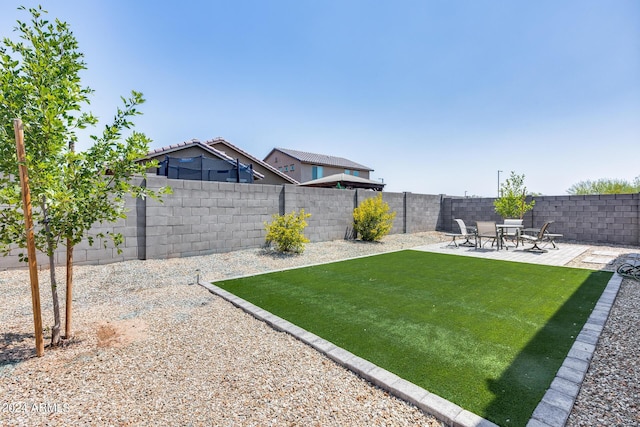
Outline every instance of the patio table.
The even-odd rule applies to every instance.
[[[524,229],[524,226],[520,224],[496,224],[498,235],[498,250],[504,248],[508,250],[508,246],[504,244],[506,229],[516,229],[516,233],[515,237],[516,241],[516,247],[518,246],[520,230]]]

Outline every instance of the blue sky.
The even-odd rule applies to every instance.
[[[574,183],[602,178],[633,180],[640,172],[640,2],[636,0],[573,0],[555,1],[453,0],[392,1],[194,1],[170,2],[118,0],[103,1],[41,0],[50,17],[67,21],[76,35],[88,66],[82,82],[95,90],[90,109],[106,123],[123,97],[133,89],[143,92],[147,100],[135,127],[153,139],[152,149],[196,138],[205,140],[220,136],[261,159],[275,146],[339,156],[373,167],[372,179],[384,179],[387,191],[438,194],[496,196],[498,183],[512,171],[524,175],[528,190],[548,195],[562,195]],[[28,14],[16,10],[21,3],[30,8],[36,4],[3,0],[0,6],[0,35],[12,37],[16,19],[27,20]]]

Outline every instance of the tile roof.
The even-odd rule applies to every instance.
[[[339,183],[346,187],[351,186],[359,188],[366,188],[375,189],[381,192],[386,184],[376,181],[356,176],[340,173],[309,181],[300,184],[300,186],[323,187],[333,187]]]
[[[213,147],[201,142],[197,139],[192,139],[191,141],[187,141],[155,149],[149,152],[145,158],[148,159],[155,157],[161,154],[168,154],[192,146],[197,146],[206,151],[234,165],[236,164],[236,159],[228,155],[224,152],[216,149]],[[253,170],[253,175],[259,179],[264,179],[264,175],[261,173]]]
[[[285,179],[293,184],[299,184],[299,182],[287,175],[280,171],[276,168],[263,161],[256,158],[247,152],[232,144],[224,139],[225,138],[217,137],[204,143],[215,149],[213,146],[215,144],[220,144],[224,145],[237,152],[240,153],[266,169],[279,176]]]
[[[319,165],[339,167],[349,169],[356,169],[361,170],[372,171],[374,169],[341,157],[311,153],[302,151],[280,148],[275,148],[275,149],[296,159],[303,163],[315,164]]]

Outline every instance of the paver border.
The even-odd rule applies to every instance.
[[[619,273],[614,273],[574,343],[546,393],[534,411],[526,427],[563,427],[566,423],[572,410],[593,356],[596,349],[596,345],[600,337],[622,284],[623,278]]]

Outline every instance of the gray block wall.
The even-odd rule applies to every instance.
[[[142,231],[139,222],[138,214],[139,210],[137,201],[127,196],[125,201],[126,219],[119,219],[116,223],[98,225],[90,230],[89,235],[94,237],[99,233],[121,233],[124,238],[123,244],[119,246],[120,252],[114,246],[109,238],[103,239],[95,238],[92,247],[86,239],[74,247],[73,260],[75,265],[91,265],[106,264],[123,261],[142,259],[143,254],[140,250],[139,237]],[[19,253],[27,253],[26,249],[20,249],[16,245],[6,257],[0,257],[0,270],[4,270],[20,268],[27,268],[27,264],[19,262]],[[61,243],[55,253],[55,261],[57,265],[66,265],[66,247]],[[43,253],[37,252],[37,264],[40,269],[49,267],[49,258]]]
[[[155,200],[147,200],[146,213],[146,230],[145,249],[146,259],[157,259],[201,255],[264,246],[265,231],[263,222],[270,221],[272,215],[280,212],[280,194],[283,190],[283,186],[180,180],[167,180],[166,178],[153,176],[147,180],[147,187],[156,189],[168,184],[173,188],[173,194],[166,197],[162,203]]]
[[[463,220],[467,226],[474,226],[476,221],[480,220],[501,222],[501,217],[494,211],[493,201],[496,199],[490,198],[446,198],[443,207],[443,230],[448,231],[458,231],[458,227],[454,220],[455,218],[459,218]],[[525,224],[526,228],[532,225]]]
[[[564,234],[565,238],[581,241],[608,244],[640,245],[640,193],[635,194],[576,196],[561,196],[536,198],[536,204],[533,211],[533,221],[536,225],[548,220],[556,220],[552,229],[556,232]]]
[[[313,242],[343,239],[352,232],[352,210],[366,199],[380,193],[364,190],[325,189],[284,185],[269,185],[173,180],[157,176],[149,176],[146,181],[148,188],[156,190],[168,185],[173,188],[173,194],[164,196],[162,202],[151,199],[127,200],[128,217],[113,224],[104,224],[91,230],[92,236],[101,231],[119,232],[125,235],[121,253],[108,242],[105,249],[99,240],[91,248],[86,241],[76,246],[74,260],[76,264],[103,264],[134,259],[160,259],[226,252],[263,246],[266,234],[264,223],[272,221],[272,215],[288,213],[302,209],[312,214],[304,233]],[[556,221],[550,230],[564,235],[565,239],[591,243],[640,245],[640,194],[625,195],[577,196],[554,196],[536,197],[535,209],[524,216],[524,227],[538,227],[548,220]],[[454,218],[461,218],[469,225],[474,225],[476,220],[502,220],[493,209],[493,198],[465,198],[436,195],[382,192],[383,199],[396,214],[391,233],[396,234],[437,230],[444,231],[458,231]],[[27,267],[18,262],[18,250],[14,250],[8,257],[0,257],[0,270]],[[65,265],[65,250],[62,246],[56,254],[57,265]],[[40,253],[37,261],[42,268],[48,268],[48,259]]]
[[[441,205],[442,196],[438,195],[424,195],[405,192],[403,193],[397,193],[383,192],[383,201],[388,204],[391,212],[395,212],[396,214],[390,234],[396,234],[413,233],[436,230],[440,227],[442,210]],[[357,206],[366,199],[372,197],[376,197],[379,193],[368,191],[358,190],[357,195]]]
[[[304,232],[305,236],[312,242],[326,241],[344,239],[351,227],[352,213],[355,206],[356,190],[347,190],[316,188],[285,185],[283,189],[284,195],[284,213],[289,213],[303,209],[312,216],[307,219],[308,225]]]
[[[540,227],[545,221],[555,221],[550,227],[551,232],[563,234],[563,239],[591,243],[629,245],[635,246],[640,245],[640,193],[619,195],[559,196],[534,197],[535,203],[533,210],[527,213],[524,218],[524,227]],[[458,231],[453,218],[462,218],[467,225],[472,225],[478,220],[489,220],[502,221],[493,208],[493,198],[444,198],[442,205],[442,231]]]
[[[387,193],[383,192],[383,201],[389,205],[391,212],[395,212],[396,214],[390,234],[401,234],[405,233],[406,225],[405,193]],[[366,196],[377,196],[378,193],[368,191]]]
[[[441,204],[443,199],[443,195],[429,195],[410,193],[404,193],[406,198],[405,229],[405,233],[413,233],[436,230],[441,228],[441,224],[443,220],[441,216]]]

